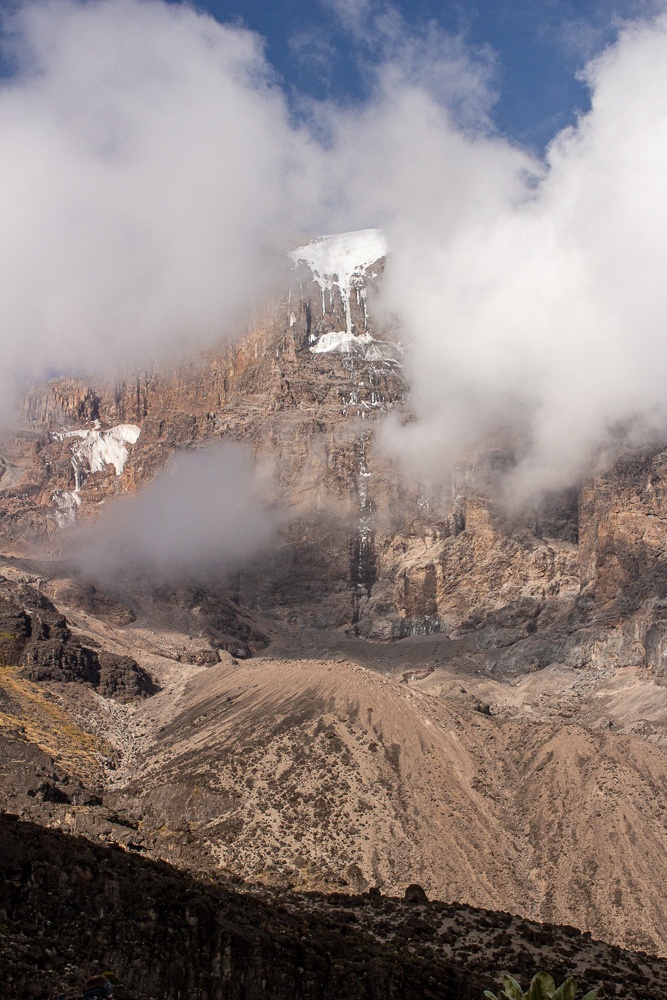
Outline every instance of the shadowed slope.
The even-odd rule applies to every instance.
[[[437,903],[404,902],[379,896],[292,896],[268,892],[240,893],[124,852],[0,816],[0,904],[5,924],[0,942],[4,997],[13,1000],[29,995],[40,999],[79,984],[90,972],[109,968],[127,984],[118,994],[148,1000],[195,996],[212,1000],[265,997],[327,1000],[361,998],[399,1000],[477,1000],[504,967],[529,978],[539,967],[549,967],[558,977],[575,970],[583,984],[603,986],[601,997],[634,1000],[667,992],[667,965],[664,961],[611,948],[571,929],[530,924],[508,915]]]

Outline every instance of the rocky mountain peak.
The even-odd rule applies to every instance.
[[[388,248],[384,235],[378,228],[321,237],[289,253],[296,268],[304,264],[312,276],[312,280],[319,286],[322,297],[322,314],[326,315],[328,294],[330,308],[333,304],[334,292],[342,299],[345,317],[345,329],[338,332],[350,338],[353,333],[352,306],[351,300],[354,293],[357,306],[362,306],[364,311],[364,329],[368,328],[368,315],[366,307],[367,289],[367,277],[377,278],[377,272],[368,273],[372,266],[387,258]]]

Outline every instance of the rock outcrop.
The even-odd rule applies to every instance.
[[[87,647],[74,638],[64,616],[60,614],[50,600],[32,586],[14,584],[0,576],[0,663],[22,667],[24,676],[34,681],[76,682],[89,684],[107,697],[122,698],[141,697],[155,693],[156,688],[148,674],[130,657]]]

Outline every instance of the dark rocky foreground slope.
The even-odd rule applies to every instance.
[[[418,891],[410,900],[388,899],[375,892],[359,896],[283,895],[261,891],[242,893],[215,881],[197,880],[162,863],[150,862],[115,847],[106,848],[4,815],[0,819],[0,956],[3,971],[0,993],[4,1000],[49,998],[75,987],[90,973],[111,969],[125,985],[116,992],[121,997],[198,1000],[224,998],[333,998],[478,1000],[503,968],[527,977],[546,966],[559,978],[575,970],[582,984],[600,986],[600,998],[622,997],[626,1000],[667,996],[667,961],[606,946],[572,928],[529,923],[506,914],[420,900]]]

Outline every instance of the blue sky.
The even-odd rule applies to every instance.
[[[491,82],[497,96],[491,116],[500,133],[521,144],[540,151],[559,129],[575,121],[578,112],[588,109],[588,89],[576,76],[587,60],[613,39],[622,20],[649,12],[657,6],[648,0],[479,0],[472,2],[425,0],[398,0],[392,5],[400,10],[407,28],[418,31],[433,21],[444,31],[461,36],[469,47],[482,51],[493,63]],[[210,0],[196,4],[220,21],[242,23],[266,38],[268,58],[289,93],[305,93],[318,98],[333,98],[344,102],[364,100],[365,82],[358,63],[372,56],[343,29],[330,0]]]
[[[296,105],[301,95],[348,104],[363,101],[368,95],[370,83],[364,71],[378,54],[344,28],[335,8],[365,5],[379,11],[389,6],[400,13],[405,31],[418,33],[433,24],[442,32],[461,38],[469,52],[476,53],[489,69],[489,81],[495,96],[490,118],[500,134],[539,153],[560,129],[575,122],[578,113],[589,109],[589,91],[578,75],[587,61],[613,41],[624,20],[653,14],[665,4],[660,0],[448,0],[191,0],[191,5],[210,14],[222,23],[244,25],[264,38],[267,57],[289,99]],[[0,77],[13,72],[0,55]],[[11,9],[15,0],[0,0],[0,12],[5,1]],[[184,0],[167,0],[177,5]]]

